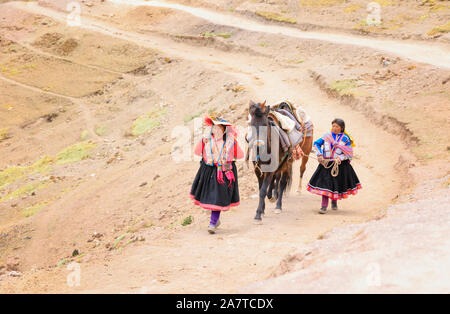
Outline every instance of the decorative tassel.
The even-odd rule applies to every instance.
[[[218,180],[219,184],[223,184],[225,183],[223,179],[223,173],[221,167],[218,167],[217,172],[217,182]]]
[[[204,123],[208,126],[213,126],[213,122],[211,118],[207,115],[205,115],[204,118]]]
[[[228,171],[227,173],[226,171],[226,176],[229,181],[229,183],[228,187],[230,187],[232,182],[235,181],[235,177],[233,172],[232,171]]]

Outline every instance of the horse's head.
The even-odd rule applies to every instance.
[[[250,100],[249,105],[249,130],[247,135],[247,139],[249,143],[250,149],[254,145],[258,147],[266,145],[267,138],[260,138],[260,131],[261,127],[268,127],[268,115],[270,111],[270,107],[266,105],[266,101],[260,103],[256,103]],[[266,137],[265,135],[261,137]]]

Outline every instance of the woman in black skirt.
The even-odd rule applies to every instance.
[[[332,121],[332,128],[331,132],[326,133],[323,137],[314,142],[314,146],[316,147],[319,164],[308,185],[307,190],[312,193],[322,196],[322,205],[318,213],[325,214],[328,206],[329,198],[332,202],[331,208],[337,211],[337,200],[346,198],[350,195],[355,195],[362,187],[356,174],[350,163],[353,156],[353,148],[354,144],[353,140],[349,134],[345,132],[345,122],[341,119],[336,119]]]
[[[235,163],[235,158],[240,159],[244,157],[244,153],[240,148],[236,139],[237,135],[234,129],[230,123],[223,119],[210,116],[205,116],[205,124],[211,127],[210,133],[202,138],[197,145],[194,152],[197,155],[202,156],[199,169],[192,185],[190,195],[196,205],[211,211],[211,218],[208,230],[212,235],[220,224],[220,215],[221,211],[226,211],[234,206],[238,206],[240,202],[237,171]]]

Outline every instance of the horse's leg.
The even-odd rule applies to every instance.
[[[274,186],[274,199],[277,200],[279,196],[279,185],[281,177],[281,176],[282,175],[278,174],[276,175],[275,176],[276,182]]]
[[[312,150],[313,138],[312,136],[305,138],[305,142],[302,146],[302,149],[304,153],[305,157],[302,157],[302,160],[300,168],[300,175],[299,182],[297,190],[297,193],[301,193],[302,187],[302,181],[304,173],[306,169],[306,165],[309,159],[308,155],[309,156]]]
[[[264,178],[263,174],[262,176],[259,176],[257,173],[258,183],[258,192],[261,188],[263,183]]]
[[[270,183],[267,194],[267,198],[268,198],[270,202],[274,202],[276,201],[276,197],[273,197],[274,186],[275,187],[276,187],[275,183],[276,177],[274,176]]]
[[[284,192],[285,192],[288,181],[288,176],[290,175],[286,172],[283,172],[280,182],[280,192],[279,197],[277,201],[275,212],[277,214],[281,213],[282,209],[282,201]]]
[[[265,176],[261,173],[257,173],[258,181],[258,193],[261,189],[264,181]],[[264,211],[263,209],[262,215],[264,215]],[[261,176],[258,175],[261,174]]]
[[[273,175],[272,173],[269,173],[264,176],[264,180],[259,194],[259,203],[256,214],[255,218],[255,223],[259,223],[258,224],[262,222],[262,220],[261,216],[264,211],[265,207],[265,198],[267,194],[267,190],[270,183],[272,179]]]
[[[275,184],[275,177],[273,177],[269,182],[269,183],[266,195],[270,202],[275,202],[276,200],[276,198],[273,198],[272,195]],[[265,215],[265,202],[264,202],[262,210],[262,215]],[[260,189],[261,191],[262,183],[261,185]],[[261,180],[262,182],[264,181],[262,180]]]
[[[302,181],[304,173],[306,169],[306,163],[307,163],[309,158],[305,156],[306,157],[302,157],[302,160],[300,168],[300,174],[299,183],[297,189],[297,193],[301,193],[302,187]]]

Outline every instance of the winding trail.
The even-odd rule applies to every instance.
[[[297,195],[291,194],[284,202],[283,214],[275,215],[272,211],[273,204],[268,203],[263,225],[252,225],[252,218],[256,210],[257,200],[250,198],[241,200],[241,206],[223,215],[221,228],[215,236],[208,235],[205,228],[206,217],[180,232],[171,234],[165,239],[129,248],[116,255],[106,266],[104,261],[96,261],[82,265],[82,283],[80,287],[69,288],[66,284],[66,273],[62,272],[56,280],[54,274],[49,274],[44,282],[53,281],[47,292],[81,292],[85,293],[126,292],[140,291],[154,293],[223,293],[236,292],[244,286],[267,277],[285,255],[311,241],[335,227],[368,220],[381,210],[387,207],[398,192],[401,181],[394,176],[386,176],[385,173],[393,173],[399,157],[406,147],[399,145],[397,137],[384,131],[381,127],[372,125],[364,115],[340,104],[337,100],[331,99],[313,82],[306,68],[281,68],[270,59],[223,51],[176,42],[156,36],[145,35],[115,28],[105,23],[83,16],[81,28],[116,38],[121,38],[145,47],[158,47],[164,54],[199,64],[210,70],[221,71],[238,80],[255,95],[272,103],[281,99],[288,99],[301,104],[314,121],[316,137],[328,128],[330,117],[339,114],[344,116],[355,138],[364,139],[358,146],[354,166],[364,187],[356,198],[340,203],[340,210],[323,216],[317,214],[319,198],[308,193]],[[21,9],[48,16],[59,21],[65,21],[65,14],[37,5],[16,2],[9,4]],[[304,32],[283,27],[269,26],[265,31],[273,33],[277,30],[298,35]],[[317,166],[312,159],[308,164],[305,178],[309,178]],[[389,152],[389,158],[378,158],[374,169],[372,158],[380,152]],[[297,186],[299,163],[294,164],[294,178],[293,186]],[[244,20],[240,26],[257,27],[264,25]],[[170,101],[171,92],[161,88],[164,97]],[[176,6],[158,2],[144,3],[146,5]],[[253,178],[256,186],[256,179],[251,171],[246,171],[245,175]],[[213,22],[220,23],[226,15],[221,15]],[[206,10],[190,8],[197,13]],[[241,19],[231,21],[240,23]]]
[[[450,47],[441,45],[428,43],[402,42],[391,40],[381,40],[350,35],[326,33],[322,32],[308,32],[285,26],[269,25],[263,24],[247,19],[229,14],[224,14],[201,8],[196,8],[183,5],[158,1],[118,0],[107,0],[112,3],[136,6],[148,6],[166,8],[182,11],[215,24],[233,27],[249,31],[288,36],[294,38],[325,41],[342,45],[348,45],[366,47],[390,53],[419,62],[426,63],[435,66],[450,69]]]

